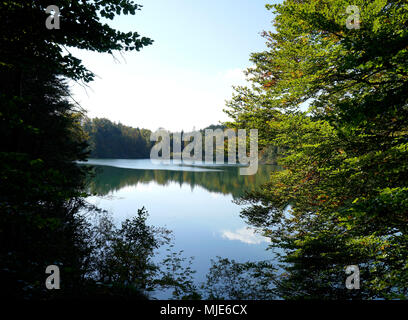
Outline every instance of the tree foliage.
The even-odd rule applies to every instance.
[[[226,110],[236,127],[259,128],[262,145],[273,144],[286,149],[280,163],[285,169],[280,172],[273,172],[269,183],[260,191],[244,197],[241,201],[254,205],[241,213],[249,222],[264,229],[266,235],[270,236],[274,246],[285,249],[280,261],[286,269],[277,288],[281,296],[287,298],[399,298],[408,296],[408,260],[407,210],[408,188],[408,134],[408,86],[408,7],[405,1],[357,1],[353,3],[359,8],[361,20],[360,29],[347,29],[346,24],[348,2],[343,0],[325,1],[300,1],[288,0],[281,4],[266,6],[276,13],[273,31],[264,32],[268,50],[253,54],[251,59],[255,66],[247,71],[252,87],[238,87]],[[347,290],[344,285],[345,275],[344,270],[347,265],[359,265],[362,279],[361,290]]]
[[[0,154],[0,266],[0,281],[2,285],[2,295],[19,298],[48,298],[53,295],[80,294],[83,288],[87,258],[92,250],[88,237],[88,225],[79,211],[84,205],[85,178],[89,169],[77,165],[76,161],[87,159],[87,145],[86,136],[80,126],[82,110],[69,99],[70,95],[66,83],[68,79],[87,83],[95,77],[80,61],[67,50],[71,47],[109,53],[117,51],[137,50],[151,43],[150,39],[141,37],[135,32],[122,32],[109,27],[101,18],[111,19],[120,14],[134,14],[140,7],[131,1],[54,1],[61,11],[61,29],[48,30],[45,25],[47,1],[34,0],[0,1],[0,131],[2,135]],[[63,290],[46,290],[44,283],[46,266],[55,264],[59,266],[63,275]]]
[[[121,123],[116,124],[107,119],[100,119],[97,118],[86,120],[83,125],[84,131],[89,135],[90,153],[90,158],[117,158],[128,159],[149,158],[152,144],[150,140],[151,131],[147,129],[134,128],[120,124]]]
[[[48,16],[45,9],[50,5],[49,1],[41,0],[26,0],[12,1],[1,2],[0,19],[0,26],[2,31],[0,39],[0,48],[1,66],[8,69],[15,76],[16,84],[20,81],[26,72],[37,73],[39,67],[74,80],[87,82],[92,81],[95,75],[84,66],[79,59],[69,52],[68,48],[76,48],[99,52],[106,52],[112,54],[116,51],[138,51],[145,46],[151,44],[152,40],[146,37],[142,37],[136,32],[124,32],[112,28],[105,21],[121,14],[134,15],[142,7],[130,0],[112,1],[108,0],[82,1],[56,0],[51,3],[59,8],[61,15],[60,29],[46,29],[45,22]]]

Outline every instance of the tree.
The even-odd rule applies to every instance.
[[[91,250],[88,243],[88,225],[79,211],[84,205],[85,178],[89,169],[77,165],[76,160],[85,160],[87,156],[86,137],[80,126],[82,110],[69,100],[70,95],[66,83],[67,79],[88,83],[95,75],[81,64],[80,60],[69,53],[68,47],[111,53],[115,51],[137,50],[153,42],[133,32],[126,33],[114,29],[102,22],[102,18],[112,19],[119,14],[134,14],[140,7],[131,1],[53,1],[54,5],[58,6],[62,15],[61,29],[48,30],[45,25],[47,1],[24,0],[20,1],[1,1],[0,7],[0,116],[2,137],[0,155],[0,188],[1,192],[0,211],[0,241],[2,245],[0,251],[2,294],[8,297],[29,298],[45,298],[55,295],[79,294],[81,290],[87,266],[87,258]],[[59,265],[64,276],[63,288],[59,293],[47,291],[44,284],[45,267],[52,264]]]
[[[268,50],[253,54],[251,59],[255,66],[247,71],[252,87],[238,87],[226,111],[231,116],[236,127],[259,128],[260,145],[274,144],[286,151],[280,162],[285,170],[271,175],[270,182],[260,191],[243,198],[241,202],[253,205],[241,213],[251,224],[262,227],[275,246],[286,250],[280,259],[286,271],[277,285],[279,295],[286,298],[395,298],[407,296],[408,266],[406,258],[408,246],[407,224],[408,174],[406,162],[407,157],[408,93],[408,57],[407,42],[408,7],[405,1],[355,1],[361,17],[360,29],[346,29],[348,1],[301,1],[289,0],[281,4],[266,7],[275,10],[275,32],[264,32]],[[361,290],[347,290],[344,285],[346,265],[360,265],[362,284]]]
[[[94,74],[81,64],[81,60],[71,54],[67,48],[76,48],[99,52],[106,52],[112,54],[116,51],[129,51],[138,50],[147,45],[152,44],[152,40],[146,37],[142,37],[136,32],[123,32],[112,28],[101,20],[104,18],[112,20],[116,16],[122,14],[134,14],[142,8],[131,0],[115,1],[104,0],[92,1],[75,1],[57,0],[52,3],[59,8],[61,15],[61,24],[60,29],[46,29],[45,22],[48,16],[46,12],[49,2],[42,0],[25,0],[21,1],[3,1],[1,5],[1,25],[2,35],[0,39],[0,52],[2,71],[8,70],[14,81],[8,81],[18,92],[22,90],[21,83],[26,73],[38,73],[38,68],[51,70],[55,73],[74,80],[88,82],[93,80]]]
[[[151,143],[150,139],[151,131],[146,129],[133,128],[120,124],[113,123],[107,119],[100,119],[96,118],[86,120],[83,125],[84,131],[88,134],[90,147],[91,150],[90,157],[95,158],[121,158],[128,159],[149,158],[150,156]]]

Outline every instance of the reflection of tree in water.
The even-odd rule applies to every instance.
[[[91,206],[95,213],[94,220],[88,219],[84,235],[87,240],[87,246],[89,254],[84,265],[85,282],[80,289],[82,298],[135,299],[153,298],[157,292],[166,292],[167,298],[173,299],[250,300],[267,300],[276,298],[276,267],[268,261],[250,262],[242,263],[219,257],[213,261],[206,278],[206,283],[196,284],[193,278],[195,271],[191,268],[192,258],[183,257],[183,251],[174,251],[172,232],[167,229],[146,224],[148,213],[144,208],[140,209],[135,217],[125,220],[119,225],[115,225],[111,215],[104,211]],[[166,253],[162,258],[160,253],[164,248]]]
[[[212,260],[212,265],[207,276],[207,281],[202,286],[202,296],[208,299],[215,300],[219,299],[240,300],[268,300],[276,298],[275,287],[276,268],[269,261],[251,262],[240,263],[233,260],[218,257],[216,261]]]
[[[161,280],[165,287],[172,283],[174,291],[178,297],[200,298],[205,299],[272,299],[276,297],[274,289],[275,285],[274,277],[276,270],[273,265],[265,261],[240,263],[233,260],[219,258],[213,261],[207,276],[207,281],[198,287],[191,282],[191,276],[184,282],[176,277],[171,272],[160,280],[151,275],[157,274],[156,265],[151,268],[147,265],[143,268],[147,273],[135,277],[143,282],[142,288],[145,292],[148,282],[150,287],[156,287]],[[90,191],[101,196],[125,187],[153,181],[164,186],[171,183],[188,184],[193,188],[198,185],[209,191],[225,194],[232,194],[234,198],[238,198],[245,193],[266,182],[269,178],[271,172],[278,169],[274,166],[268,165],[260,165],[256,176],[240,176],[238,167],[223,167],[221,171],[196,172],[184,171],[152,170],[145,170],[129,169],[106,166],[96,166],[96,175],[89,184]],[[99,274],[99,278],[121,283],[127,283],[130,279],[133,272],[126,267],[120,267],[127,265],[124,261],[131,255],[128,248],[124,249],[122,236],[117,239],[119,246],[104,248],[104,257],[97,259],[99,266],[98,270],[105,270],[107,274]],[[184,272],[186,267],[177,264],[177,262],[184,263],[185,259],[180,256],[167,260],[167,264],[173,268],[172,272]],[[98,232],[102,236],[109,233],[109,237],[123,233],[123,230],[117,229],[116,231]],[[135,248],[138,257],[140,248],[150,247],[151,243],[146,239],[142,239],[143,245]],[[156,229],[156,237],[162,237],[166,230]],[[132,259],[137,262],[141,259]],[[99,227],[104,228],[103,223]],[[112,223],[107,220],[108,225]],[[113,228],[111,224],[108,229]],[[112,255],[106,258],[105,255]],[[143,222],[138,224],[143,226]],[[101,238],[101,243],[105,242]],[[144,244],[147,240],[148,245]]]
[[[96,214],[93,220],[88,220],[85,234],[89,251],[88,262],[85,266],[87,285],[82,295],[86,297],[118,298],[123,297],[141,299],[154,296],[151,292],[167,290],[172,297],[178,299],[191,299],[199,297],[192,278],[194,272],[191,268],[192,258],[184,258],[181,251],[177,252],[174,249],[172,232],[168,229],[152,226],[145,224],[149,213],[143,208],[138,210],[137,215],[133,218],[124,220],[119,226],[115,225],[111,215],[100,209],[94,208]],[[160,249],[166,251],[166,255],[157,261],[156,257]]]
[[[252,176],[247,176],[239,175],[239,167],[222,167],[220,171],[195,172],[189,171],[149,170],[128,169],[106,166],[96,166],[97,175],[89,182],[90,192],[100,195],[105,195],[112,191],[116,191],[128,186],[136,185],[140,183],[148,183],[153,181],[164,186],[175,182],[181,185],[186,184],[192,187],[198,186],[202,187],[209,191],[225,194],[232,194],[234,198],[243,195],[245,191],[249,191],[269,180],[270,172],[277,170],[277,166],[267,165],[260,165],[257,174]]]

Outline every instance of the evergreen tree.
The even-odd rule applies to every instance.
[[[86,82],[91,81],[95,75],[82,65],[80,60],[69,53],[67,46],[94,51],[111,53],[118,51],[138,50],[152,41],[133,32],[120,32],[101,22],[102,18],[112,19],[119,14],[134,14],[140,7],[131,1],[73,1],[57,0],[52,3],[59,8],[61,15],[60,29],[47,29],[45,23],[48,16],[46,9],[50,2],[39,0],[10,1],[0,2],[0,131],[2,135],[0,154],[0,243],[0,274],[3,294],[8,297],[29,298],[45,298],[51,295],[64,295],[80,293],[84,283],[89,253],[92,249],[87,241],[88,226],[78,211],[83,207],[84,183],[87,169],[76,164],[76,160],[85,160],[87,156],[87,143],[80,125],[81,110],[70,102],[68,89],[65,83],[67,79]],[[63,275],[63,290],[45,290],[45,267],[55,264],[59,266]]]

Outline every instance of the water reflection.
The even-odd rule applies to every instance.
[[[269,242],[268,238],[264,237],[258,233],[257,233],[255,229],[247,227],[243,227],[245,228],[240,228],[233,231],[227,230],[223,231],[222,236],[224,238],[230,240],[236,240],[249,244],[259,244],[263,242]]]
[[[149,213],[149,225],[164,227],[172,231],[175,238],[174,250],[183,251],[184,257],[194,257],[192,268],[197,271],[194,275],[194,284],[198,286],[204,282],[207,291],[201,297],[219,296],[222,292],[209,289],[220,284],[212,278],[213,274],[232,268],[235,272],[243,266],[237,264],[249,261],[257,262],[274,259],[270,252],[266,250],[270,243],[269,239],[261,236],[240,217],[242,207],[233,202],[247,191],[253,190],[269,180],[270,173],[278,168],[274,166],[260,165],[257,175],[251,176],[239,175],[239,167],[228,166],[176,165],[181,169],[177,171],[174,166],[168,167],[152,168],[147,160],[90,160],[90,164],[96,165],[97,173],[89,184],[90,191],[99,196],[89,197],[90,202],[113,213],[114,223],[119,223],[134,216],[137,209],[145,207]],[[253,279],[251,287],[246,288],[237,296],[226,293],[225,297],[259,297],[259,294],[253,295],[254,290],[261,287],[253,283],[263,279]],[[211,261],[216,261],[217,257],[223,257],[235,265],[227,265],[224,260],[222,266],[215,266]],[[167,292],[156,292],[154,297],[166,299],[172,296]],[[245,265],[246,277],[257,271],[250,265]],[[155,258],[161,260],[165,255],[159,252]],[[237,292],[235,285],[233,290]]]
[[[111,162],[108,166],[106,161],[98,163],[96,176],[90,183],[90,192],[100,195],[105,195],[129,186],[137,186],[140,184],[147,184],[153,181],[162,186],[166,186],[172,183],[176,183],[180,185],[189,185],[193,190],[197,185],[211,192],[220,193],[226,195],[230,194],[236,198],[268,181],[269,175],[273,170],[277,170],[277,166],[267,165],[260,165],[257,174],[252,176],[246,176],[240,175],[238,167],[227,166],[211,167],[212,168],[202,167],[197,168],[189,166],[182,167],[181,171],[175,171],[164,166],[159,170],[140,167],[136,169],[110,166],[117,163]],[[91,161],[90,163],[96,164]]]

